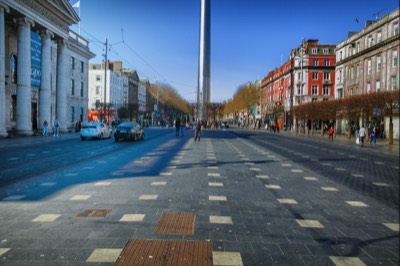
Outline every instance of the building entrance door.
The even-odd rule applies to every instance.
[[[32,126],[32,130],[35,131],[38,129],[37,112],[37,104],[36,102],[32,102],[31,106],[31,110]]]

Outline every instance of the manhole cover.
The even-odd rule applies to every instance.
[[[85,210],[78,214],[77,217],[105,217],[110,211],[111,213],[111,209],[85,209]]]
[[[129,240],[114,265],[117,266],[129,265],[133,266],[144,265],[155,265],[172,266],[189,265],[208,266],[212,266],[212,243],[207,241],[193,241],[171,240]]]
[[[164,212],[161,217],[160,221],[155,229],[154,233],[159,234],[168,234],[189,235],[194,235],[195,213],[171,212]]]

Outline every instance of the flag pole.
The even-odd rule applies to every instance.
[[[78,12],[79,17],[78,30],[79,35],[81,35],[81,31],[80,33],[81,27],[80,26],[81,22],[80,7],[80,0],[79,1],[79,14]]]

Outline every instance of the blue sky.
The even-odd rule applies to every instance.
[[[291,50],[299,45],[302,39],[318,39],[320,44],[337,44],[345,40],[349,31],[359,31],[363,29],[366,20],[373,20],[378,16],[386,15],[399,7],[398,0],[345,0],[329,1],[307,0],[298,1],[290,0],[211,0],[211,102],[221,102],[232,97],[239,86],[265,77],[268,72],[278,67],[286,61]],[[90,41],[90,48],[97,56],[89,63],[101,63],[105,40],[111,44],[108,56],[110,61],[121,60],[125,68],[136,69],[140,78],[148,79],[152,82],[167,83],[174,87],[181,96],[191,102],[195,101],[198,79],[199,26],[200,0],[80,0],[80,9],[74,8],[80,16],[81,35]],[[78,25],[71,28],[78,33]],[[70,0],[70,4],[75,4],[78,0]]]

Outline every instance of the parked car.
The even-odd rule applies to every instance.
[[[82,126],[80,133],[80,137],[83,141],[87,138],[96,138],[98,139],[111,138],[112,134],[111,128],[106,124],[104,123],[89,123]]]
[[[121,123],[116,127],[114,135],[114,139],[117,143],[120,139],[127,140],[131,140],[135,141],[139,140],[143,140],[145,135],[143,128],[137,123]]]

